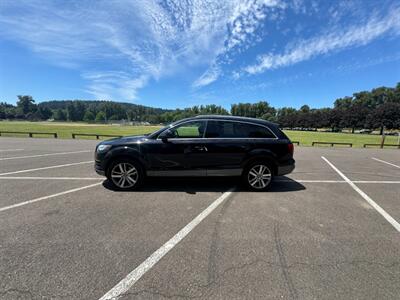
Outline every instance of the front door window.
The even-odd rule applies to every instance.
[[[177,126],[170,129],[171,133],[172,131],[173,137],[171,138],[203,138],[206,125],[206,121],[195,121],[193,122],[188,122]]]

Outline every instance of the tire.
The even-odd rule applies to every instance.
[[[266,161],[253,161],[246,166],[242,174],[242,180],[245,186],[250,190],[260,192],[268,190],[272,183],[273,179],[273,169],[270,163]]]
[[[123,159],[118,159],[112,162],[107,169],[106,175],[111,186],[115,190],[123,191],[134,190],[141,186],[144,180],[144,174],[142,166],[134,160],[122,158]]]

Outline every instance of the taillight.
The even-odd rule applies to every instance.
[[[289,143],[288,146],[288,151],[292,156],[294,152],[294,145],[291,143]]]

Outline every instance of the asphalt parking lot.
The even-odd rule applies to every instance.
[[[400,283],[400,150],[296,147],[295,151],[296,171],[288,176],[277,178],[270,192],[260,193],[248,192],[237,186],[237,181],[230,179],[153,179],[138,192],[115,192],[108,189],[107,183],[93,171],[93,151],[96,141],[10,138],[0,140],[0,299],[177,299],[181,298],[236,299],[399,299]]]

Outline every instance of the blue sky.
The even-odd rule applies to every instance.
[[[1,0],[0,5],[0,101],[15,103],[17,94],[30,94],[38,102],[54,99],[99,99],[129,102],[158,107],[171,108],[205,104],[215,104],[230,108],[230,103],[266,100],[276,107],[288,106],[299,107],[304,103],[314,107],[331,106],[336,98],[380,86],[394,86],[400,79],[400,5],[398,1],[368,0],[323,1],[303,0],[221,0],[155,1],[151,0],[75,1]]]

